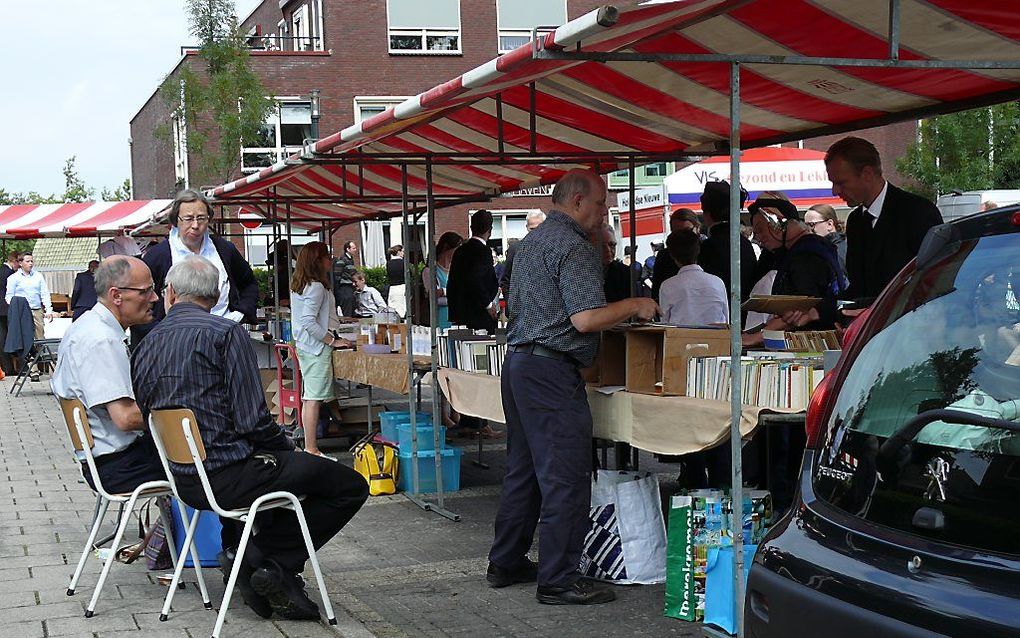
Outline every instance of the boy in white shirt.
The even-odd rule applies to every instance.
[[[724,283],[719,277],[705,272],[697,263],[700,250],[700,238],[691,229],[670,233],[666,242],[666,251],[680,269],[678,273],[665,281],[661,286],[659,303],[663,322],[677,326],[701,326],[713,324],[727,324],[729,320],[728,299]]]
[[[364,273],[359,271],[352,275],[352,280],[354,285],[355,291],[356,304],[355,315],[359,317],[371,317],[378,313],[389,310],[385,303],[380,292],[375,287],[368,286]]]

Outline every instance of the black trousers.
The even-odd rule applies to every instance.
[[[337,284],[334,290],[335,300],[341,311],[341,315],[345,317],[355,317],[355,294],[353,284]]]
[[[540,525],[538,585],[565,586],[576,582],[583,542],[589,528],[592,425],[592,419],[584,382],[576,366],[571,363],[524,353],[508,353],[502,372],[502,402],[507,421],[507,471],[503,484],[500,505],[495,521],[495,536],[488,560],[495,565],[509,569],[520,566],[532,544],[536,528]]]
[[[299,451],[258,451],[246,460],[218,469],[208,476],[219,506],[227,509],[248,508],[256,498],[273,491],[288,491],[304,498],[302,506],[314,547],[318,549],[339,532],[363,505],[368,496],[368,485],[364,478],[351,468],[334,461]],[[246,552],[246,561],[255,568],[271,558],[290,573],[302,573],[308,555],[295,513],[289,510],[273,509],[259,514]],[[180,495],[187,504],[198,509],[210,509],[198,476],[175,475]],[[238,547],[244,523],[221,517],[223,547]]]
[[[100,456],[95,459],[100,480],[108,493],[130,493],[139,485],[147,481],[166,480],[166,475],[160,461],[152,438],[149,434],[145,434],[120,451]],[[95,483],[86,463],[81,463],[82,475],[91,488],[95,490]]]
[[[0,369],[2,369],[5,375],[10,375],[15,374],[14,362],[11,354],[4,351],[4,345],[6,341],[8,329],[8,318],[6,314],[0,317]]]

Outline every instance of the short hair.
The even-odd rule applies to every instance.
[[[355,271],[357,272],[353,273],[351,277],[352,281],[355,280],[365,280],[367,283],[367,279],[365,273],[361,271]]]
[[[491,212],[485,209],[481,209],[472,214],[470,221],[470,229],[473,236],[479,236],[490,232],[493,226],[493,218]]]
[[[730,183],[724,180],[706,183],[701,199],[702,207],[703,211],[712,216],[715,221],[721,221],[723,215],[729,208],[731,186]],[[740,187],[739,200],[739,205],[742,210],[747,200],[748,194],[744,187]]]
[[[169,215],[169,220],[172,225],[176,226],[179,220],[180,208],[183,203],[189,203],[198,201],[203,203],[210,218],[212,217],[212,206],[210,200],[201,192],[195,189],[188,189],[179,191],[172,202]]]
[[[530,221],[537,218],[540,222],[544,222],[546,218],[546,214],[540,210],[533,210],[526,215],[526,221]]]
[[[8,261],[20,261],[22,257],[21,251],[14,250],[9,252],[7,257]]]
[[[97,265],[97,267],[100,262],[97,260],[93,259],[88,262],[88,267],[92,267],[93,265]]]
[[[553,203],[559,205],[565,205],[573,198],[578,195],[586,197],[590,194],[592,186],[592,178],[593,174],[588,171],[581,169],[574,169],[569,171],[558,180],[554,187],[551,198]]]
[[[171,285],[178,296],[184,298],[190,298],[215,304],[220,297],[219,269],[208,260],[198,255],[188,255],[185,259],[176,263],[171,267],[166,276],[166,282]]]
[[[604,233],[608,233],[612,241],[616,242],[618,241],[615,229],[612,225],[604,223],[599,230]]]
[[[830,146],[825,154],[824,161],[827,164],[835,158],[841,158],[853,168],[856,173],[860,173],[865,167],[871,166],[878,176],[882,175],[881,158],[875,146],[871,142],[859,137],[849,136],[839,140]]]
[[[33,253],[30,251],[25,251],[20,254],[19,260],[23,259],[26,257],[33,257]]]
[[[343,249],[346,253],[347,249],[352,246],[356,246],[356,242],[353,240],[347,240],[343,245]]]
[[[681,230],[669,234],[666,240],[666,248],[671,258],[677,263],[687,265],[696,263],[700,252],[700,238],[693,230]]]
[[[696,213],[691,208],[679,208],[670,215],[670,221],[686,221],[700,227],[701,221]]]
[[[111,287],[122,287],[130,283],[130,272],[132,260],[121,256],[113,256],[102,261],[94,274],[94,285],[98,297],[106,300],[108,292]]]

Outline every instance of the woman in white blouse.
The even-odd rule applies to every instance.
[[[306,452],[322,456],[317,445],[317,429],[322,402],[334,399],[334,379],[332,357],[333,348],[350,346],[350,342],[336,337],[329,332],[330,318],[336,316],[333,294],[329,291],[332,259],[325,243],[316,241],[303,246],[298,256],[297,263],[291,282],[291,302],[295,342],[302,381],[302,416]]]

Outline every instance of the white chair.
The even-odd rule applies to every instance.
[[[219,516],[245,522],[212,635],[213,638],[218,638],[220,633],[258,512],[276,508],[290,509],[295,511],[305,543],[329,624],[333,625],[337,623],[326,589],[299,497],[290,492],[276,490],[256,498],[249,508],[226,510],[219,505],[211,486],[204,465],[206,453],[195,416],[190,409],[168,409],[164,410],[152,410],[150,418],[150,429],[173,491],[180,499],[169,462],[185,465],[194,465],[211,509]],[[159,619],[165,621],[170,610],[183,563],[178,563]],[[192,543],[201,510],[196,509],[189,522],[185,543]]]
[[[122,505],[122,514],[113,539],[110,553],[105,562],[90,602],[85,613],[86,619],[92,616],[122,540],[132,512],[142,498],[168,495],[172,493],[170,483],[164,480],[143,482],[130,493],[111,494],[103,487],[92,451],[94,442],[85,407],[79,399],[58,399],[74,450],[84,454],[86,463],[93,480],[97,497],[96,512],[89,536],[67,590],[68,597],[74,595],[76,587],[111,502]],[[211,609],[211,604],[201,574],[201,568],[197,561],[197,552],[188,540],[184,547],[189,547],[195,564],[195,570],[206,607]],[[163,525],[167,533],[168,546],[174,566],[183,565],[183,561],[179,561],[172,539],[169,534],[170,522],[164,519],[160,513]]]

